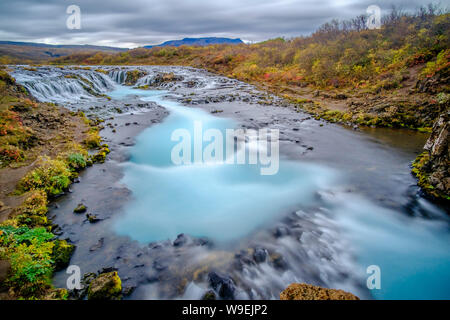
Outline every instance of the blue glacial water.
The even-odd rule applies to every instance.
[[[303,205],[313,205],[315,191],[337,188],[343,177],[327,167],[298,162],[293,162],[281,159],[279,173],[273,176],[261,176],[258,166],[242,165],[226,165],[220,162],[202,165],[176,166],[171,163],[170,152],[175,143],[170,138],[172,131],[181,128],[188,129],[192,134],[194,120],[201,121],[204,128],[233,128],[237,125],[233,121],[218,118],[198,109],[184,107],[175,102],[163,98],[164,91],[144,91],[120,87],[109,95],[117,99],[131,94],[140,95],[142,100],[155,101],[169,110],[170,114],[162,123],[148,128],[138,136],[136,145],[132,148],[130,161],[125,165],[123,181],[132,192],[134,199],[125,207],[125,212],[113,225],[118,234],[128,236],[143,243],[174,238],[181,233],[210,238],[219,243],[231,243],[249,235],[260,228],[268,226],[289,211]],[[440,218],[435,220],[413,217],[380,206],[369,200],[354,194],[333,192],[323,197],[323,204],[342,230],[343,234],[352,244],[351,251],[355,253],[360,269],[354,272],[364,272],[369,265],[378,265],[381,269],[381,289],[370,291],[375,299],[450,299],[450,237],[448,220],[443,211],[422,200],[422,204]]]
[[[187,129],[194,137],[194,121],[200,121],[204,130],[211,128],[219,129],[223,132],[236,126],[233,121],[215,117],[201,110],[184,107],[175,102],[160,99],[164,92],[141,91],[137,94],[148,94],[143,100],[156,102],[168,109],[171,113],[161,124],[150,127],[138,136],[129,161],[126,165],[123,181],[133,193],[134,200],[126,209],[126,213],[115,226],[116,231],[144,243],[175,238],[178,234],[183,233],[199,237],[207,237],[218,242],[227,242],[239,239],[264,226],[297,207],[302,203],[311,201],[315,191],[319,190],[322,186],[329,185],[334,177],[333,171],[317,166],[282,160],[278,174],[270,176],[261,176],[259,165],[230,165],[219,161],[211,163],[176,166],[171,161],[171,150],[178,142],[171,141],[172,132],[177,129]],[[111,96],[115,98],[135,92],[136,90],[126,89],[114,92]]]
[[[366,267],[372,265],[380,266],[381,273],[381,289],[370,291],[376,299],[450,299],[450,279],[448,275],[450,271],[450,237],[448,221],[432,221],[400,215],[396,212],[375,205],[364,199],[354,196],[342,195],[330,200],[336,218],[342,228],[348,231],[348,236],[354,245],[360,265]]]

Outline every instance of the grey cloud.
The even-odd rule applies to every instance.
[[[114,0],[93,1],[85,0],[19,0],[0,2],[0,40],[23,41],[43,41],[51,43],[74,44],[94,44],[122,46],[137,46],[159,43],[166,40],[200,36],[223,36],[258,41],[280,36],[288,37],[309,34],[323,23],[332,19],[348,19],[360,14],[364,14],[367,7],[373,4],[379,5],[386,12],[393,4],[405,10],[412,10],[422,5],[426,5],[430,0],[423,1],[417,0],[359,0],[281,0],[277,1],[261,0],[229,0],[225,1],[197,0],[136,0],[132,1]],[[67,18],[66,7],[72,4],[80,5],[83,25],[81,30],[67,30],[65,23]],[[450,6],[450,0],[441,1],[442,6]]]

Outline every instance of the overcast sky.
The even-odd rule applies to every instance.
[[[134,47],[160,43],[164,41],[186,37],[214,36],[240,38],[246,41],[260,41],[276,37],[290,37],[309,34],[323,23],[333,19],[346,19],[365,13],[368,5],[377,5],[384,11],[389,10],[393,4],[405,10],[412,10],[433,0],[290,0],[107,0],[0,0],[0,40],[42,42],[52,44],[87,44],[126,47]],[[81,8],[81,30],[69,30],[66,26],[66,21],[69,16],[66,12],[67,6],[74,4]],[[440,4],[446,7],[450,6],[450,0],[441,0]]]

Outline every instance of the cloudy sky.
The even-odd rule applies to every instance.
[[[236,38],[255,42],[281,36],[290,37],[309,34],[323,23],[333,19],[347,19],[364,13],[369,5],[377,5],[385,12],[395,5],[405,10],[411,10],[434,0],[277,0],[103,0],[99,1],[89,0],[0,0],[0,40],[41,42],[52,44],[86,44],[128,47],[136,47],[185,37],[216,36]],[[71,30],[66,27],[66,21],[69,16],[66,12],[68,5],[78,5],[81,10],[81,30]],[[441,0],[440,4],[446,7],[450,7],[450,0]]]

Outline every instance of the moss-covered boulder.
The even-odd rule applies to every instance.
[[[359,298],[352,294],[341,290],[329,289],[311,285],[294,283],[284,290],[280,295],[280,300],[359,300]]]
[[[446,202],[450,202],[450,176],[449,172],[450,162],[450,112],[446,112],[440,116],[433,127],[432,133],[424,148],[425,151],[417,157],[413,164],[412,172],[418,179],[418,184],[426,194],[438,200]]]
[[[148,74],[146,72],[142,70],[131,70],[127,72],[126,80],[125,81],[125,85],[130,85],[128,86],[135,85],[138,80],[142,77]]]
[[[43,297],[43,300],[67,300],[69,295],[67,289],[58,288],[58,289],[51,290],[50,292]]]
[[[52,254],[52,260],[54,261],[54,265],[55,271],[58,271],[63,269],[67,267],[70,261],[71,256],[74,250],[75,250],[75,246],[71,244],[70,244],[65,240],[55,240],[53,249]]]
[[[81,203],[72,211],[75,213],[85,213],[87,211],[87,207],[83,204]]]
[[[122,287],[121,280],[116,271],[105,273],[101,274],[95,279],[90,283],[88,290],[88,300],[116,300],[121,298]]]

